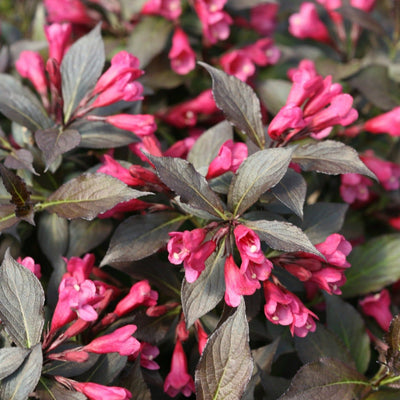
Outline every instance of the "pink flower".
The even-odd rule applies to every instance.
[[[187,74],[195,68],[195,62],[196,57],[194,52],[191,47],[187,36],[185,32],[180,28],[176,26],[172,39],[172,46],[169,52],[168,56],[171,62],[171,68],[177,73],[183,75]]]
[[[292,129],[300,130],[304,128],[306,124],[303,118],[303,113],[302,109],[294,104],[290,103],[280,109],[276,116],[273,118],[268,127],[268,135],[274,140],[278,140]]]
[[[87,396],[89,400],[97,400],[101,399],[114,400],[127,400],[131,399],[132,395],[127,389],[120,387],[112,387],[101,385],[96,383],[88,382],[78,382],[70,380],[74,389],[82,393]]]
[[[98,168],[97,172],[106,174],[117,178],[128,185],[133,186],[142,185],[146,183],[142,180],[132,176],[128,169],[124,167],[109,155],[105,154],[103,164],[100,168]]]
[[[60,2],[59,0],[44,0],[44,4],[47,12],[47,18],[49,23],[53,23],[70,22],[74,24],[94,26],[97,21],[101,19],[101,15],[91,9],[90,12],[80,0],[64,0]]]
[[[196,320],[194,324],[195,329],[197,334],[198,346],[199,353],[201,356],[206,345],[208,339],[208,335],[207,334],[204,330],[200,321],[201,320]]]
[[[268,320],[274,324],[289,325],[290,329],[292,335],[296,334],[298,336],[302,337],[306,336],[308,332],[314,332],[316,328],[315,322],[312,318],[318,318],[315,314],[305,307],[298,297],[284,288],[280,287],[269,281],[264,281],[264,291],[266,302],[264,308],[264,312]]]
[[[41,269],[40,265],[35,263],[34,259],[30,257],[26,257],[23,259],[20,257],[19,257],[15,260],[19,263],[28,269],[39,279],[41,278]]]
[[[216,158],[210,163],[206,177],[206,179],[210,179],[219,176],[228,171],[231,171],[235,173],[243,161],[243,160],[247,158],[248,152],[247,146],[243,143],[234,143],[233,140],[227,140],[221,147]]]
[[[134,133],[138,136],[144,136],[149,135],[156,131],[157,127],[154,116],[149,114],[138,114],[134,115],[130,114],[119,114],[106,117],[106,122],[121,129],[130,131]]]
[[[139,61],[136,57],[129,53],[125,51],[121,51],[112,57],[111,62],[111,66],[102,75],[99,79],[93,91],[93,94],[97,94],[107,89],[118,81],[121,80],[126,83],[130,82],[136,79],[141,76],[145,72],[139,69]]]
[[[60,65],[62,60],[70,39],[72,31],[72,25],[69,23],[58,24],[60,23],[55,23],[44,27],[45,34],[49,45],[49,57],[55,59]]]
[[[395,190],[399,189],[400,185],[400,166],[394,163],[376,157],[372,150],[368,150],[362,155],[360,155],[360,158],[369,169],[374,173],[385,190]]]
[[[64,274],[63,278],[72,277],[76,278],[78,282],[82,282],[87,279],[88,279],[93,269],[95,261],[95,257],[94,254],[88,253],[82,258],[76,257],[72,257],[68,260],[67,258],[63,260],[67,263],[66,268],[68,272]]]
[[[248,78],[254,74],[256,70],[254,63],[244,50],[239,49],[231,51],[223,55],[220,59],[220,63],[223,69],[227,74],[232,75],[245,82],[246,82]]]
[[[104,335],[99,337],[95,339],[87,345],[83,347],[83,351],[100,354],[104,354],[114,352],[118,352],[122,356],[128,356],[133,355],[138,353],[140,349],[140,345],[139,341],[131,336],[137,329],[136,325],[130,324],[132,325],[126,325],[122,327],[117,329],[110,334]]]
[[[168,112],[158,115],[168,123],[179,128],[191,126],[195,126],[197,122],[197,115],[201,113],[208,115],[218,111],[210,88],[201,93],[195,98],[186,102],[177,105],[168,110]]]
[[[260,240],[258,236],[254,231],[244,225],[237,225],[234,230],[234,234],[237,248],[238,248],[242,261],[241,270],[245,271],[250,260],[256,263],[260,263],[264,258],[264,254],[262,253]]]
[[[157,303],[158,295],[157,291],[151,290],[148,280],[144,280],[136,283],[130,288],[129,294],[120,301],[115,308],[114,313],[121,317],[122,316],[132,311],[136,308],[142,305],[149,306],[153,306]]]
[[[188,373],[186,356],[183,350],[180,340],[177,340],[172,357],[171,365],[171,369],[165,380],[164,385],[164,392],[168,394],[169,396],[174,397],[179,393],[181,393],[188,398],[195,390],[194,382],[192,377]]]
[[[113,218],[120,219],[124,217],[124,213],[136,211],[144,210],[153,206],[153,203],[145,202],[141,200],[137,199],[132,199],[127,201],[119,203],[115,206],[109,210],[105,212],[98,215],[98,218],[104,219],[109,218]]]
[[[369,202],[370,197],[370,193],[368,187],[372,186],[373,184],[372,180],[359,174],[351,173],[341,175],[341,180],[340,193],[342,198],[346,203],[351,204],[357,201],[363,203]]]
[[[329,264],[343,268],[348,268],[352,265],[346,260],[346,258],[352,250],[351,244],[343,237],[345,236],[335,233],[328,236],[325,241],[314,246],[325,256],[326,260]]]
[[[146,2],[141,11],[141,14],[148,15],[159,15],[163,17],[172,21],[177,20],[181,14],[182,10],[181,8],[181,4],[180,0],[150,0]]]
[[[248,55],[256,65],[263,66],[271,65],[277,63],[280,57],[280,51],[275,45],[272,39],[268,38],[263,38],[258,40],[254,43],[242,49],[248,54]]]
[[[310,38],[319,41],[328,43],[331,41],[329,32],[323,22],[319,18],[316,8],[314,4],[310,2],[305,2],[301,4],[299,13],[293,15],[289,17],[289,32],[294,36],[298,38],[303,39]]]
[[[389,293],[387,289],[383,289],[380,293],[376,293],[375,295],[370,295],[366,297],[359,302],[361,309],[364,314],[372,317],[376,320],[379,325],[383,330],[388,331],[390,326],[390,323],[393,317],[389,307],[391,302]]]
[[[247,274],[241,272],[234,260],[232,255],[230,254],[226,259],[224,267],[225,287],[225,303],[231,307],[237,307],[240,303],[242,295],[252,295],[255,291],[261,287],[258,279],[249,279]]]
[[[177,157],[181,158],[186,159],[187,155],[193,146],[196,141],[196,137],[188,137],[183,139],[176,142],[164,152],[163,156],[173,157]]]
[[[45,74],[45,67],[44,62],[40,54],[36,52],[26,50],[21,52],[17,61],[15,65],[18,72],[23,78],[29,79],[39,94],[43,96],[47,96],[47,87],[48,89],[47,80]]]
[[[204,269],[206,260],[213,252],[216,246],[215,242],[211,240],[203,243],[206,235],[205,231],[200,228],[191,231],[177,232],[170,232],[169,234],[171,238],[167,244],[167,248],[169,253],[168,258],[172,264],[177,265],[184,263],[185,273],[186,280],[191,283],[196,280]]]
[[[390,111],[383,114],[377,116],[365,122],[364,129],[369,132],[377,134],[383,133],[387,133],[392,136],[400,136],[400,106]]]
[[[251,27],[257,31],[261,35],[266,36],[270,36],[274,31],[277,24],[277,15],[279,4],[277,3],[261,3],[256,6],[251,8],[250,13],[250,23]]]
[[[140,355],[140,363],[141,367],[151,370],[155,370],[160,369],[160,367],[154,360],[159,354],[160,352],[157,346],[154,346],[150,344],[145,342],[141,342]]]
[[[194,7],[202,24],[203,35],[207,44],[214,44],[218,41],[227,39],[230,33],[230,29],[229,27],[233,21],[231,17],[225,12],[222,9],[226,2],[226,0],[195,0]]]

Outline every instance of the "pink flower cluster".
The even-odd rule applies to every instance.
[[[171,238],[168,243],[167,248],[169,253],[168,258],[172,264],[177,265],[184,263],[186,281],[193,282],[198,278],[205,267],[205,260],[214,252],[216,245],[214,241],[210,240],[203,243],[206,236],[205,229],[199,228],[191,231],[177,232],[170,232],[169,234]]]
[[[146,15],[159,15],[169,20],[174,21],[178,19],[182,12],[181,4],[181,0],[148,0],[144,5],[141,11],[141,14]]]
[[[263,254],[261,247],[260,239],[254,231],[243,225],[237,225],[234,230],[235,242],[241,258],[241,263],[240,268],[236,265],[232,255],[229,255],[226,260],[224,269],[226,289],[225,292],[225,301],[230,307],[238,307],[242,295],[251,295],[258,289],[262,287],[259,281],[264,281],[269,278],[273,265]]]
[[[358,115],[357,111],[352,107],[353,103],[353,98],[348,94],[343,94],[341,85],[336,83],[332,83],[332,77],[328,76],[325,78],[317,74],[314,63],[310,60],[304,60],[300,62],[298,69],[289,70],[289,75],[293,83],[292,87],[288,96],[286,104],[278,113],[271,122],[268,129],[269,136],[274,140],[285,143],[295,140],[310,136],[316,139],[322,139],[329,135],[334,125],[339,125],[346,126],[352,123],[357,119]]]
[[[229,14],[223,10],[227,0],[194,0],[194,7],[202,25],[203,36],[205,44],[208,45],[214,44],[218,41],[228,39],[230,32],[230,26],[233,21]]]
[[[237,50],[233,50],[223,55],[220,59],[220,63],[224,71],[229,74],[235,76],[240,80],[245,81],[255,73],[256,69],[255,65],[261,66],[265,66],[277,63],[280,56],[280,51],[275,45],[272,39],[268,38],[262,38],[252,44]]]
[[[391,320],[392,320],[393,316],[390,310],[390,305],[391,303],[389,291],[385,289],[380,292],[372,295],[367,296],[363,299],[358,302],[360,306],[362,311],[365,315],[373,317],[381,328],[386,331],[390,330],[389,329]]]
[[[315,246],[325,258],[325,260],[313,254],[303,252],[299,252],[292,254],[287,254],[274,258],[273,262],[285,269],[300,280],[304,282],[316,284],[314,285],[330,294],[341,294],[340,287],[344,284],[346,280],[344,272],[350,265],[346,258],[352,249],[351,245],[341,234],[332,234],[327,237],[325,241]]]

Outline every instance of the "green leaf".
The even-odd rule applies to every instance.
[[[36,131],[35,136],[36,143],[43,153],[46,164],[45,172],[49,167],[56,159],[60,155],[78,146],[80,142],[81,137],[78,131],[73,129],[68,129],[64,130],[61,126],[57,128],[52,128],[44,130],[40,130]]]
[[[369,391],[370,387],[367,379],[353,368],[335,359],[324,358],[320,360],[306,365],[301,368],[294,377],[288,391],[278,400],[319,400],[323,399],[336,400],[348,400],[361,399],[363,394]]]
[[[390,234],[377,237],[368,241],[362,245],[355,247],[347,258],[352,266],[346,272],[347,283],[341,288],[344,297],[353,297],[359,295],[364,295],[373,292],[379,291],[383,288],[397,281],[400,277],[399,261],[400,257],[400,234]]]
[[[111,239],[109,247],[106,254],[99,266],[110,265],[120,262],[129,262],[142,259],[155,253],[161,247],[167,243],[170,237],[168,233],[177,230],[187,217],[172,211],[163,211],[158,213],[141,215],[135,215],[128,218],[118,226]]]
[[[0,74],[0,112],[4,114],[9,119],[27,128],[32,131],[49,128],[53,123],[49,117],[41,104],[33,93],[21,84],[10,75],[4,74]]]
[[[278,250],[290,252],[304,251],[310,253],[322,256],[320,252],[315,248],[302,230],[296,226],[288,222],[263,220],[253,221],[246,220],[242,222],[250,228],[264,241],[272,248]]]
[[[366,327],[363,319],[353,306],[345,302],[337,296],[325,294],[325,298],[327,306],[327,327],[341,339],[353,358],[355,362],[358,371],[363,373],[367,370],[370,359],[370,340],[366,331]]]
[[[162,181],[180,197],[180,201],[199,209],[204,210],[213,215],[221,218],[226,219],[223,213],[224,206],[221,200],[217,194],[211,190],[205,178],[195,170],[192,164],[180,158],[164,157],[158,157],[147,155],[156,168],[159,176]]]
[[[235,400],[240,399],[251,377],[253,366],[253,361],[250,354],[248,324],[246,317],[244,301],[242,299],[240,304],[234,314],[227,318],[225,322],[210,336],[196,369],[195,375],[196,393],[198,400],[206,400],[210,399],[217,400]]]
[[[303,207],[306,195],[307,185],[305,180],[302,175],[296,172],[289,168],[283,178],[271,190],[272,194],[282,203],[291,210],[297,215],[302,218],[303,216]]]
[[[203,62],[199,62],[209,73],[212,78],[212,91],[216,104],[223,112],[228,121],[232,123],[235,127],[248,136],[250,140],[254,143],[262,150],[265,144],[265,135],[261,115],[260,101],[251,87],[237,78],[229,75],[224,72],[213,67]]]
[[[301,226],[302,230],[306,233],[308,237],[313,244],[322,243],[331,234],[339,232],[343,225],[346,212],[348,208],[348,204],[338,203],[331,203],[319,202],[305,207],[303,222]]]
[[[282,179],[286,172],[292,155],[292,149],[281,148],[269,149],[258,151],[244,160],[236,173],[231,183],[228,195],[228,206],[235,216],[240,215],[256,202],[263,193],[277,184]]]
[[[295,345],[297,353],[300,359],[304,364],[320,360],[322,358],[334,358],[339,360],[351,367],[355,367],[354,361],[350,354],[348,349],[344,345],[342,341],[333,333],[325,328],[322,324],[317,323],[317,327],[315,332],[310,332],[303,338],[295,337]]]
[[[41,374],[43,359],[41,343],[38,343],[31,349],[30,353],[19,368],[12,374],[2,380],[0,387],[0,399],[19,400],[26,400],[32,391],[33,392],[39,380]]]
[[[104,47],[101,35],[101,24],[99,23],[91,32],[77,40],[69,49],[63,58],[61,65],[62,90],[64,103],[64,122],[67,123],[79,103],[89,91],[93,89],[97,81],[101,74],[105,60]]]
[[[321,173],[337,175],[337,174],[354,173],[362,174],[370,177],[376,179],[375,175],[369,170],[359,158],[357,151],[351,147],[339,142],[331,140],[326,140],[318,143],[311,143],[296,147],[293,156],[293,162],[298,163],[303,170],[308,171],[316,171]]]
[[[147,195],[152,194],[148,192],[143,192],[130,188],[124,183],[118,179],[108,175],[100,173],[85,173],[67,182],[57,189],[53,194],[49,196],[46,202],[41,204],[40,208],[46,208],[49,212],[53,212],[60,216],[68,219],[81,218],[89,220],[93,219],[100,213],[102,213],[112,208],[119,203]]]
[[[218,154],[219,150],[223,143],[233,138],[232,126],[226,121],[223,121],[205,131],[196,141],[188,154],[187,159],[190,163],[192,163],[195,169],[198,170],[203,167],[208,167],[211,162]],[[206,174],[207,170],[204,171]]]
[[[127,47],[127,51],[135,55],[140,61],[140,67],[143,68],[149,63],[152,58],[163,51],[167,44],[168,39],[173,28],[173,26],[171,22],[164,18],[151,16],[146,16],[138,23],[137,23],[128,40]]]
[[[344,18],[349,20],[353,23],[358,25],[365,29],[369,30],[375,33],[380,36],[387,36],[387,35],[383,27],[371,14],[367,12],[362,10],[362,9],[344,5],[334,11],[337,12],[343,16]]]
[[[188,283],[185,278],[182,283],[181,298],[182,296],[182,306],[188,330],[196,320],[201,317],[214,308],[220,302],[224,295],[225,291],[224,269],[225,257],[224,253],[225,249],[225,241],[222,242],[218,250],[211,255],[205,262],[205,269],[200,275],[198,279],[192,283]]]
[[[44,295],[42,286],[34,274],[29,270],[14,260],[11,256],[8,249],[0,269],[0,318],[7,329],[8,334],[18,346],[29,348],[40,342],[44,321],[43,313]]]
[[[22,363],[30,352],[30,350],[25,348],[17,347],[6,347],[0,349],[0,381],[6,377],[12,374]]]

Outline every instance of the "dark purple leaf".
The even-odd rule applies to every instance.
[[[316,331],[308,333],[306,337],[303,338],[295,336],[295,345],[299,358],[304,364],[320,360],[322,358],[335,358],[350,366],[355,368],[354,361],[348,350],[343,343],[335,334],[328,330],[321,324],[317,323]]]
[[[150,194],[149,192],[143,192],[130,188],[124,183],[118,179],[106,174],[98,173],[85,173],[71,180],[64,184],[51,195],[48,198],[46,202],[41,205],[41,208],[46,208],[49,212],[53,212],[60,216],[68,219],[81,218],[89,220],[93,219],[100,213],[102,213],[112,208],[119,203]]]
[[[18,347],[6,347],[0,349],[0,380],[1,380],[10,375],[20,366],[30,352],[30,350],[24,348]]]
[[[358,8],[345,5],[335,10],[335,11],[342,15],[344,18],[349,20],[353,23],[359,25],[363,28],[371,31],[375,33],[380,36],[385,36],[387,35],[384,29],[380,23],[369,13],[364,11]]]
[[[376,237],[368,241],[364,244],[355,247],[347,258],[352,266],[346,272],[347,283],[341,288],[344,297],[353,297],[359,295],[365,295],[371,292],[379,291],[400,279],[400,270],[399,266],[400,252],[400,234],[390,234]]]
[[[67,123],[79,103],[89,91],[93,89],[102,72],[105,60],[104,47],[101,36],[101,24],[98,24],[91,32],[77,40],[69,49],[63,58],[61,65],[62,91],[64,103],[64,122]]]
[[[0,163],[0,173],[2,180],[7,192],[11,194],[11,198],[10,202],[15,205],[15,213],[16,217],[21,218],[28,217],[32,212],[32,204],[30,201],[30,193],[27,189],[25,182],[21,178],[5,167]]]
[[[13,373],[2,380],[0,387],[0,398],[2,399],[25,400],[35,388],[40,378],[41,374],[43,359],[41,343],[37,343],[31,350],[29,355],[25,359],[21,366]]]
[[[73,390],[68,389],[59,383],[53,380],[47,379],[42,377],[39,385],[36,391],[38,393],[40,400],[87,400],[87,397],[81,393]]]
[[[0,231],[2,231],[18,223],[21,220],[15,214],[15,206],[11,205],[0,205]]]
[[[140,356],[135,361],[133,365],[128,372],[124,376],[124,387],[128,389],[131,393],[134,400],[152,400],[151,393],[144,380],[141,369],[140,364]]]
[[[0,74],[0,112],[4,114],[9,119],[27,128],[32,131],[49,128],[53,123],[49,118],[43,107],[36,97],[32,93],[32,92],[22,85],[10,75],[4,74]]]
[[[135,27],[128,39],[127,46],[127,50],[136,56],[140,61],[140,67],[143,68],[150,62],[152,58],[163,51],[166,46],[173,27],[172,23],[166,19],[156,16],[144,16]]]
[[[347,204],[319,202],[305,207],[303,222],[301,226],[302,230],[306,233],[311,242],[314,244],[322,243],[329,235],[340,231],[342,227],[348,206]]]
[[[249,340],[249,333],[245,310],[244,300],[243,299],[234,314],[227,318],[218,329],[215,330],[208,340],[195,372],[196,393],[198,400],[214,399],[235,400],[240,399],[243,394],[252,374],[253,366],[253,361],[250,353]]]
[[[101,266],[122,262],[129,262],[139,260],[154,254],[161,247],[167,243],[170,237],[168,233],[177,230],[187,217],[172,211],[163,211],[158,213],[131,216],[119,225],[113,235],[107,252],[100,265]]]
[[[187,327],[191,327],[193,323],[215,307],[220,302],[224,295],[225,291],[224,269],[225,257],[224,253],[225,249],[225,241],[223,241],[218,250],[213,253],[205,262],[205,269],[194,283],[188,283],[184,278],[181,293],[183,310]]]
[[[34,168],[32,164],[33,162],[33,157],[32,153],[28,150],[24,149],[17,149],[19,150],[14,150],[5,158],[4,162],[4,166],[11,169],[26,169],[32,172],[33,174],[38,175]]]
[[[237,128],[248,136],[250,140],[254,143],[262,150],[265,144],[265,137],[264,128],[262,123],[260,103],[258,98],[251,87],[237,78],[229,75],[224,72],[213,67],[203,62],[199,62],[209,73],[212,78],[212,89],[214,98],[217,105],[223,112],[229,122],[230,122]]]
[[[266,221],[268,220],[250,221],[246,220],[244,224],[256,232],[261,240],[265,241],[271,248],[282,251],[291,252],[303,251],[321,256],[320,252],[313,246],[309,239],[301,229],[291,223],[279,221]]]
[[[288,391],[278,400],[319,400],[323,399],[338,400],[351,400],[363,398],[364,394],[371,390],[369,385],[367,379],[353,368],[335,359],[324,358],[318,361],[303,366],[297,373],[293,379]]]
[[[389,367],[390,371],[396,375],[400,375],[400,315],[397,315],[392,319],[389,330],[385,336],[385,341],[388,346],[385,356],[385,364]]]
[[[225,219],[223,214],[224,206],[221,200],[216,193],[211,190],[204,176],[203,176],[196,171],[192,164],[180,158],[164,157],[158,157],[147,155],[155,166],[160,179],[179,196],[181,201],[199,209],[204,210],[215,216]]]
[[[219,150],[223,143],[233,138],[232,126],[226,121],[223,121],[218,124],[210,128],[199,137],[189,152],[187,159],[190,163],[192,163],[196,170],[203,168],[207,168],[211,162],[218,154]],[[205,169],[205,175],[208,171]]]
[[[0,318],[5,326],[10,336],[18,346],[29,348],[40,342],[44,321],[43,313],[44,295],[42,286],[34,274],[28,269],[15,261],[7,250],[4,259],[0,268]]]
[[[80,142],[81,137],[78,131],[73,129],[68,129],[64,130],[60,127],[58,128],[52,128],[44,130],[40,130],[36,131],[35,136],[36,143],[43,153],[46,164],[46,171],[51,164],[55,161],[58,156],[78,146]]]
[[[292,149],[281,148],[269,149],[259,151],[253,154],[243,161],[235,175],[230,186],[228,197],[228,206],[234,215],[240,215],[256,202],[263,193],[277,184],[282,179],[286,172],[292,155]]]
[[[325,298],[327,307],[327,327],[341,339],[353,358],[355,362],[358,371],[362,373],[366,372],[370,359],[370,340],[366,331],[366,327],[364,321],[361,316],[354,307],[347,303],[337,296],[325,294]]]
[[[302,218],[303,216],[303,207],[306,195],[307,185],[305,180],[302,175],[297,173],[289,168],[284,176],[278,183],[278,184],[271,189],[272,194],[282,203],[291,210],[297,215]]]
[[[376,179],[375,175],[369,170],[359,158],[358,153],[352,148],[340,142],[329,140],[308,144],[296,147],[293,156],[293,162],[299,164],[302,169],[306,171],[315,171],[327,174],[338,175],[336,174],[355,173],[362,174],[370,177]]]

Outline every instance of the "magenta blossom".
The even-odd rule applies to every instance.
[[[352,204],[356,201],[360,203],[367,203],[370,199],[371,196],[368,188],[372,186],[373,184],[372,180],[359,174],[351,173],[341,175],[341,179],[340,194],[343,200],[348,204]]]
[[[139,114],[135,115],[129,114],[119,114],[115,115],[106,117],[106,122],[117,127],[121,129],[130,131],[139,136],[144,136],[149,135],[155,132],[157,128],[155,121],[154,116],[149,114]]]
[[[169,20],[173,21],[178,19],[182,12],[181,5],[181,0],[148,0],[144,5],[141,11],[141,14],[148,15],[159,15]]]
[[[312,39],[323,42],[328,43],[331,41],[329,32],[324,24],[319,17],[314,3],[309,2],[305,2],[301,4],[299,12],[289,17],[289,32],[294,36],[301,39],[311,38]]]
[[[120,387],[113,387],[101,385],[96,383],[88,382],[78,382],[69,380],[71,383],[74,389],[84,394],[90,400],[97,400],[101,399],[114,400],[127,400],[131,399],[132,395],[127,389]]]
[[[46,9],[47,14],[47,18],[50,23],[56,23],[69,22],[75,24],[81,25],[94,26],[97,21],[101,19],[101,15],[93,10],[88,10],[83,3],[79,0],[64,0],[60,2],[59,0],[44,0],[44,4]]]
[[[177,73],[181,75],[186,75],[195,68],[196,57],[194,52],[190,45],[188,38],[186,34],[181,28],[177,27],[173,35],[172,40],[172,46],[168,54],[171,64],[171,68]]]
[[[388,112],[379,115],[365,122],[364,129],[369,132],[377,134],[386,133],[392,136],[400,136],[400,107],[397,107],[392,110]]]
[[[157,362],[153,360],[158,356],[160,352],[157,346],[154,346],[146,342],[141,342],[140,345],[141,345],[140,350],[140,363],[141,367],[151,370],[156,370],[160,369],[160,367]]]
[[[389,307],[391,302],[389,293],[387,289],[383,289],[380,293],[375,293],[377,294],[367,296],[359,302],[361,309],[364,314],[372,317],[376,320],[379,325],[383,330],[388,331],[390,326],[390,323],[393,317]]]
[[[268,320],[274,324],[289,325],[290,329],[292,335],[296,335],[300,337],[304,337],[310,332],[314,332],[317,327],[313,318],[318,318],[315,314],[305,307],[298,297],[284,288],[276,285],[269,281],[264,281],[264,291],[266,302],[264,308],[264,312]]]
[[[206,179],[210,179],[219,176],[228,171],[231,171],[235,173],[243,161],[247,158],[248,150],[246,144],[242,143],[234,143],[233,140],[229,140],[222,144],[220,149],[216,158],[210,163],[206,177]]]
[[[251,8],[250,13],[250,23],[251,27],[257,31],[261,35],[266,36],[270,36],[274,31],[277,24],[277,15],[279,4],[277,3],[261,3]]]
[[[130,325],[126,325],[122,327],[117,329],[110,334],[104,335],[99,337],[95,339],[87,345],[83,347],[83,351],[100,354],[104,354],[114,352],[118,352],[122,356],[128,356],[138,354],[140,347],[140,342],[131,335],[137,330],[137,326],[132,324]]]
[[[34,259],[30,257],[26,257],[23,259],[20,257],[19,257],[15,260],[19,263],[28,269],[39,279],[41,278],[41,267],[40,265],[35,263]]]
[[[72,31],[72,25],[69,23],[57,24],[59,23],[55,23],[44,27],[45,34],[49,45],[49,57],[55,59],[58,63],[60,65],[68,46]]]
[[[314,246],[326,257],[326,262],[332,265],[343,268],[349,268],[351,265],[346,259],[352,249],[351,243],[345,239],[343,235],[335,233],[328,236],[325,241]]]
[[[169,253],[168,258],[171,263],[177,265],[184,263],[185,273],[186,280],[191,283],[197,279],[205,267],[205,261],[215,250],[216,246],[215,242],[211,240],[203,243],[206,235],[204,229],[199,228],[191,231],[177,232],[170,232],[169,234],[171,238],[167,244],[167,248]]]
[[[185,397],[189,397],[195,390],[193,378],[189,375],[187,367],[187,360],[180,340],[177,340],[172,357],[171,365],[171,369],[164,382],[164,392],[168,394],[169,396],[174,397],[179,393],[182,393]]]

